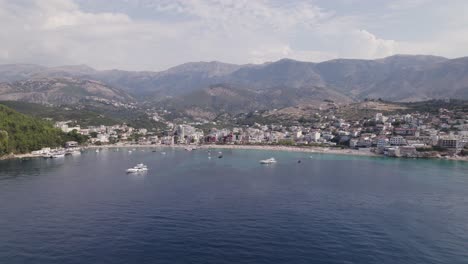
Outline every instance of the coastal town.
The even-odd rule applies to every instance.
[[[347,120],[331,114],[316,113],[314,122],[309,125],[297,125],[287,126],[280,124],[265,124],[255,123],[251,125],[235,126],[231,128],[222,128],[216,127],[200,129],[200,122],[189,122],[178,124],[173,122],[165,121],[167,129],[157,132],[142,128],[135,128],[124,124],[109,126],[91,126],[84,128],[77,125],[73,126],[72,121],[56,122],[55,126],[66,133],[73,131],[88,138],[85,146],[107,146],[111,145],[122,146],[127,145],[138,146],[218,146],[271,147],[276,146],[285,149],[305,150],[309,149],[330,151],[336,153],[379,155],[393,157],[416,158],[455,158],[464,159],[468,154],[468,117],[466,113],[440,108],[437,113],[414,113],[386,115],[377,112],[372,118],[357,120]],[[77,142],[68,142],[70,146],[77,147]],[[157,115],[158,122],[164,119]]]

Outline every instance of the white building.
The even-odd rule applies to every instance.
[[[101,142],[102,143],[108,143],[109,141],[109,136],[106,134],[98,134],[97,137],[97,141]]]
[[[401,136],[393,136],[395,137],[391,137],[389,141],[390,145],[395,146],[399,146],[406,145],[406,140]]]
[[[389,142],[390,141],[386,138],[378,138],[376,144],[378,149],[379,148],[383,148],[387,146],[388,146]]]

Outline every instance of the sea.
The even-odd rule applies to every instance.
[[[420,160],[255,150],[200,149],[192,151],[167,148],[108,149],[88,150],[79,155],[56,159],[0,160],[0,263],[51,263],[56,264],[105,263],[236,263],[308,263],[387,263],[391,264],[468,263],[468,163],[443,160]],[[125,170],[142,162],[150,168],[146,174],[127,174]],[[277,160],[277,164],[263,165],[258,162],[271,157]]]

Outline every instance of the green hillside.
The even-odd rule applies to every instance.
[[[53,127],[50,123],[21,114],[3,105],[0,105],[0,156],[6,155],[12,153],[25,153],[45,147],[54,147],[62,145],[66,140],[70,139],[68,135]]]
[[[107,117],[103,115],[98,112],[91,111],[83,109],[78,110],[75,108],[69,107],[47,106],[33,103],[17,101],[0,101],[0,104],[7,106],[14,110],[27,115],[42,119],[49,118],[55,121],[61,121],[76,120],[78,124],[84,127],[88,126],[107,125],[113,125],[121,122],[112,118]]]
[[[104,125],[112,125],[126,123],[133,127],[150,129],[157,128],[164,129],[165,125],[161,122],[157,122],[149,118],[143,111],[139,110],[121,108],[117,108],[110,105],[89,102],[78,107],[76,106],[47,106],[39,104],[19,101],[0,101],[0,104],[4,105],[23,114],[37,118],[44,119],[50,119],[53,121],[64,121],[73,120],[82,127]]]

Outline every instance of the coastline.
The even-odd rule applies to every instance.
[[[88,146],[83,149],[109,148],[180,148],[185,149],[185,148],[208,149],[230,149],[253,150],[264,150],[279,151],[300,152],[309,153],[332,154],[343,155],[366,156],[378,157],[382,155],[380,155],[373,153],[369,151],[363,151],[347,149],[334,149],[318,147],[306,147],[284,146],[253,145],[149,145],[128,144],[124,145],[114,145]]]
[[[82,149],[118,148],[174,148],[183,149],[187,148],[206,149],[228,149],[251,150],[281,151],[292,152],[314,153],[319,154],[346,155],[368,157],[386,157],[375,153],[366,150],[366,151],[350,149],[337,149],[321,147],[308,147],[286,146],[258,145],[160,145],[162,144],[154,145],[124,144],[119,145],[93,145],[83,146]],[[0,157],[0,160],[33,158],[41,158],[41,156],[34,155],[30,152],[25,154],[12,154]],[[443,157],[439,158],[429,158],[431,159],[461,161],[468,162],[468,157]],[[419,160],[423,158],[415,158]]]

